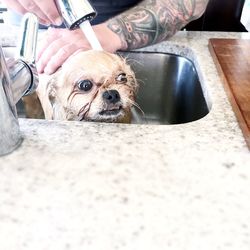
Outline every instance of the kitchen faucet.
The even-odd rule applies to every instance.
[[[23,96],[33,93],[37,87],[38,83],[38,74],[35,65],[35,53],[37,41],[38,25],[38,20],[36,16],[30,13],[28,13],[23,17],[21,30],[22,34],[22,38],[20,44],[18,59],[11,58],[7,59],[5,57],[2,49],[0,45],[0,156],[10,153],[21,144],[22,138],[17,117],[16,104],[21,98]]]
[[[2,49],[0,45],[0,156],[10,153],[20,145],[22,141],[22,137],[20,132],[16,108],[17,102],[25,95],[32,94],[36,89],[38,85],[38,75],[35,64],[35,54],[37,41],[38,27],[39,24],[36,16],[28,12],[23,18],[22,23],[22,34],[21,45],[19,51],[19,59],[15,59],[13,58],[6,60]],[[95,10],[88,0],[79,0],[75,1],[69,0],[55,0],[58,10],[62,17],[65,25],[67,28],[72,30],[80,27],[83,22],[92,20],[97,14]]]

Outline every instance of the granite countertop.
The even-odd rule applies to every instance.
[[[203,81],[203,89],[211,111],[207,116],[195,122],[179,125],[134,125],[51,121],[20,119],[20,125],[24,140],[21,146],[11,154],[0,158],[0,250],[71,250],[94,249],[124,250],[141,249],[160,250],[164,249],[183,250],[217,249],[222,250],[248,250],[250,245],[250,154],[223,87],[208,49],[208,38],[226,37],[231,38],[250,38],[250,34],[234,33],[180,32],[169,41],[146,49],[153,51],[165,51],[190,54],[198,65],[199,74]]]

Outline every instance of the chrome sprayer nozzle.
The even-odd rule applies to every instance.
[[[72,30],[78,28],[84,21],[89,20],[89,21],[96,17],[97,13],[88,0],[55,0],[58,10],[62,17],[65,25],[66,25],[66,27]]]

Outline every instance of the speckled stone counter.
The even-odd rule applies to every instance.
[[[133,125],[49,121],[20,119],[20,125],[24,140],[21,146],[13,153],[0,159],[0,250],[80,250],[84,249],[133,250],[143,249],[158,250],[166,249],[181,250],[249,250],[250,242],[250,154],[208,50],[208,37],[250,38],[250,34],[223,33],[180,32],[168,42],[147,49],[152,50],[189,54],[198,66],[199,75],[202,79],[202,87],[211,110],[207,116],[195,122],[179,125]]]

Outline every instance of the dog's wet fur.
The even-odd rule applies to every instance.
[[[71,56],[54,74],[50,75],[41,74],[39,78],[39,85],[37,90],[37,94],[42,106],[46,119],[63,120],[115,122],[123,122],[129,123],[131,119],[131,109],[135,102],[135,96],[138,86],[134,73],[124,58],[117,55],[102,51],[88,50],[90,51],[81,51]]]

